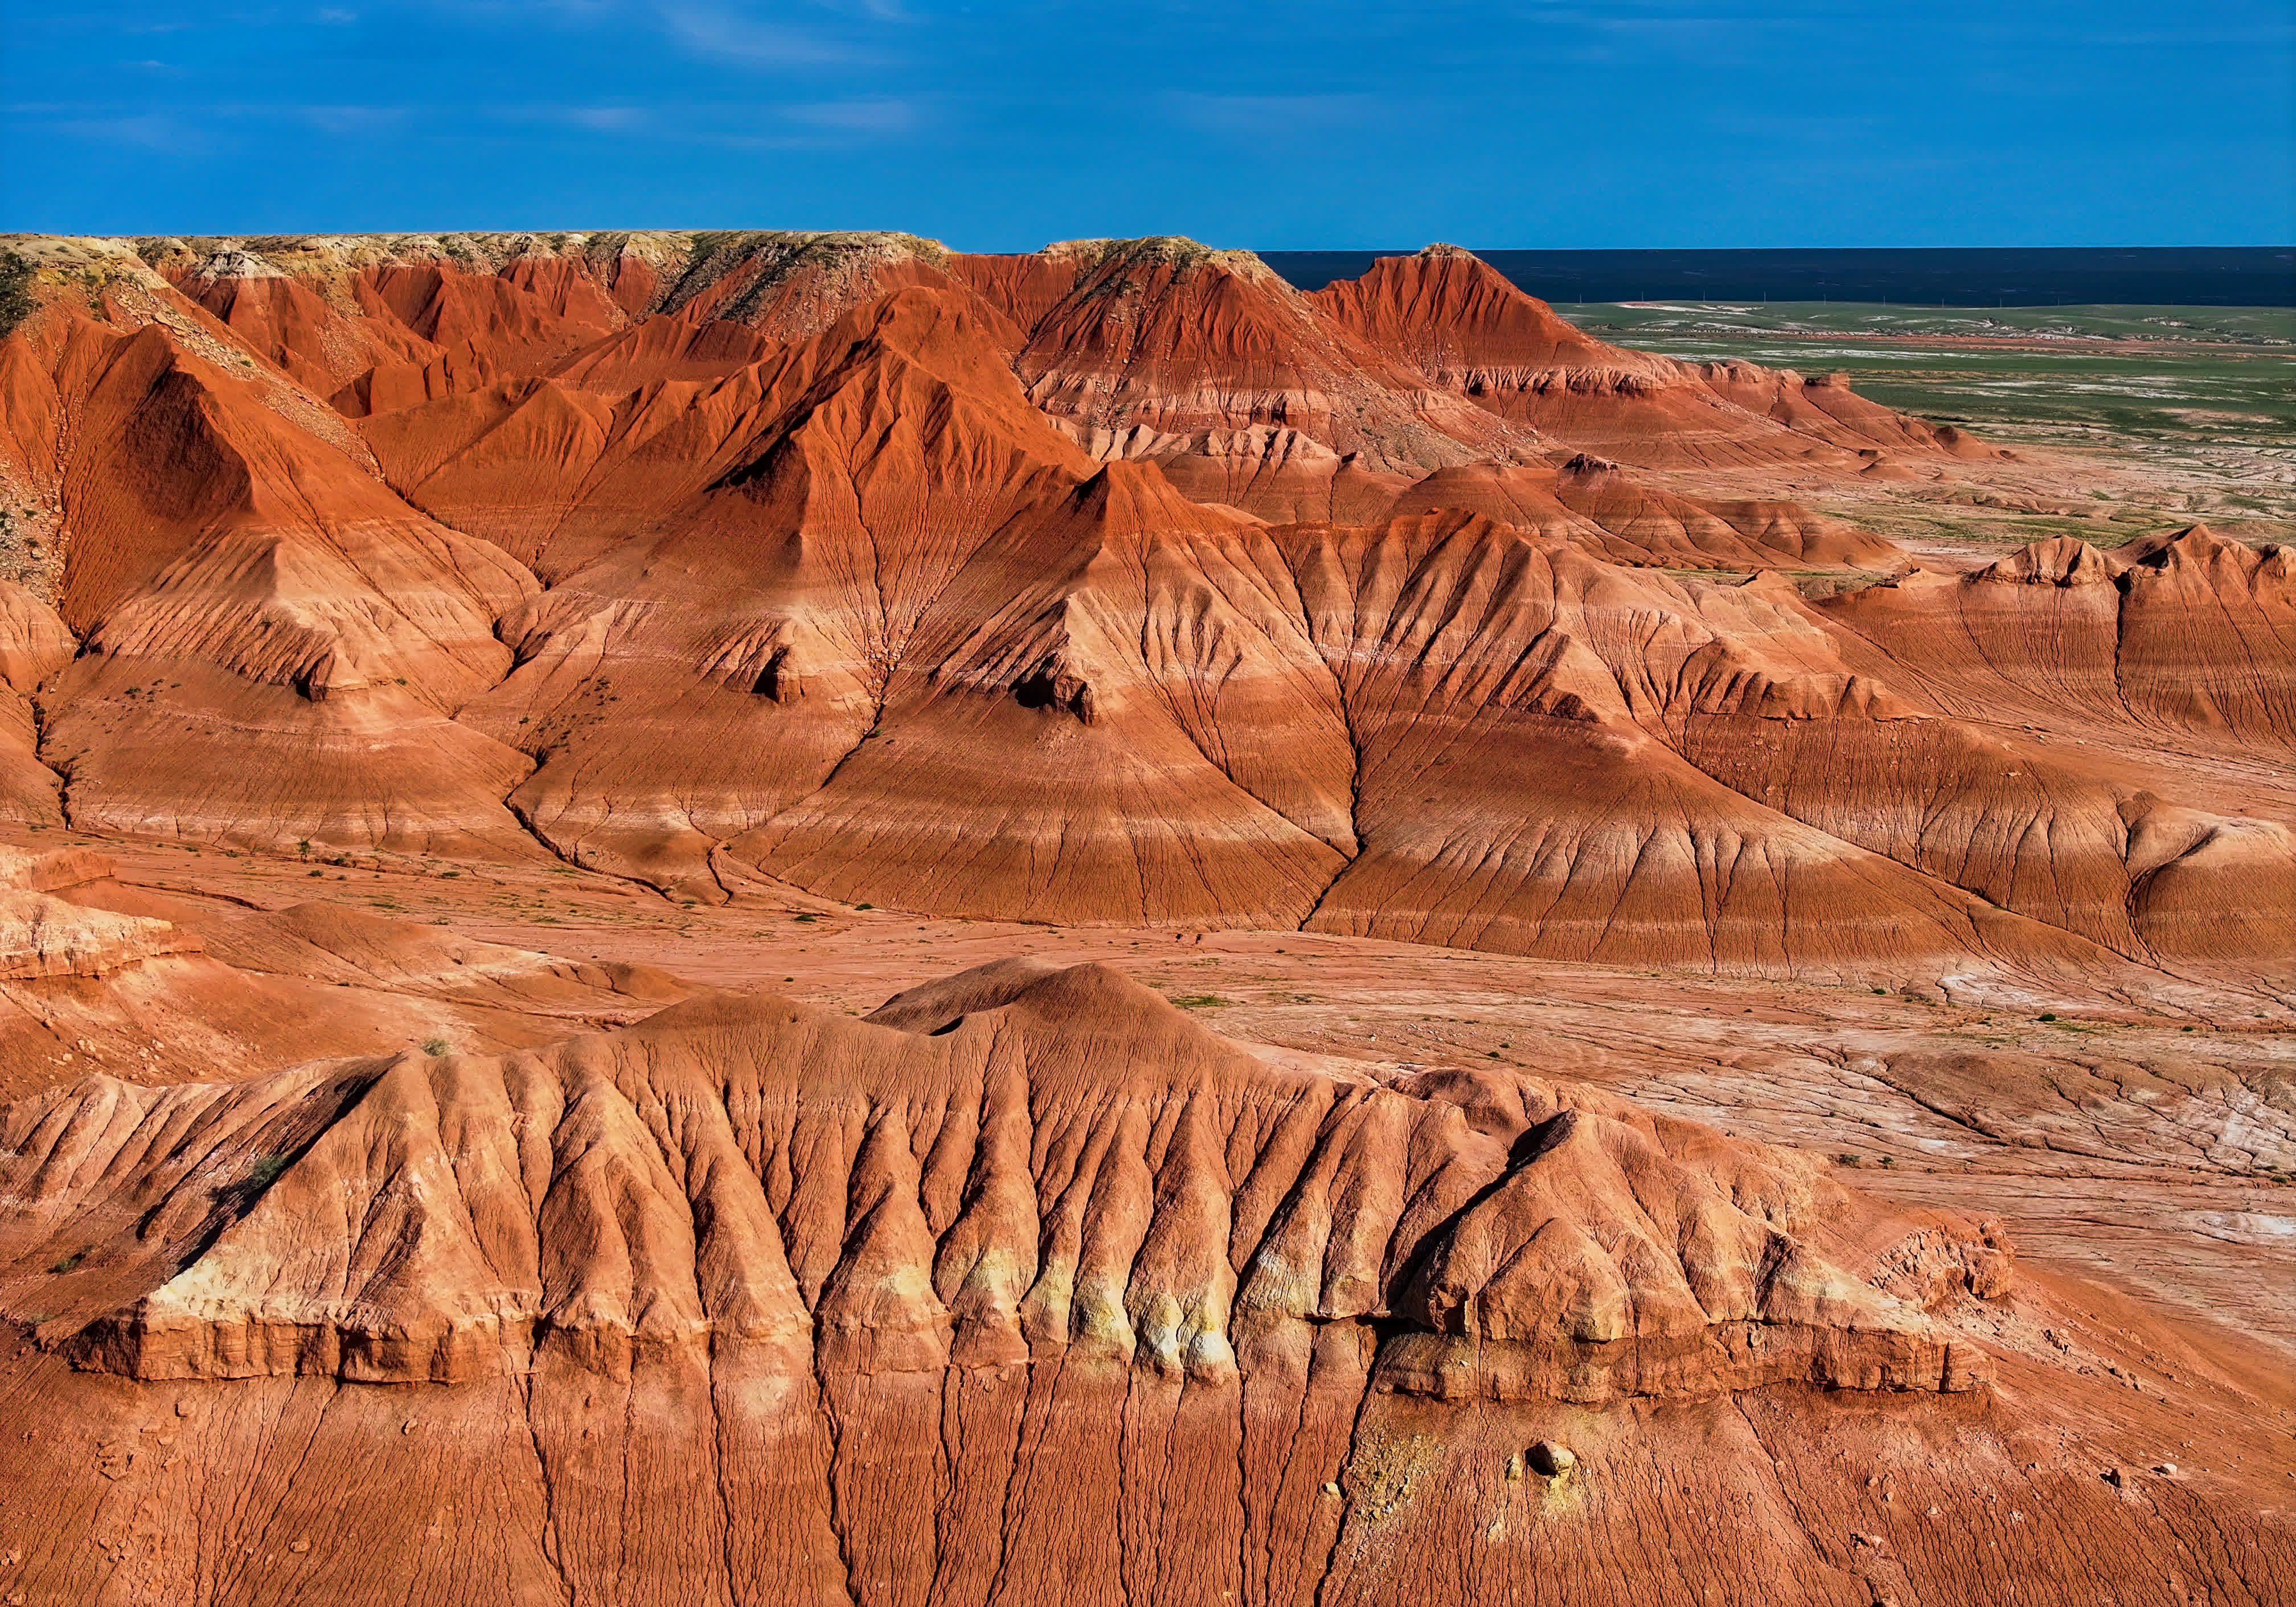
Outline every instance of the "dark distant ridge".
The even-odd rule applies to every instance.
[[[1995,249],[1480,250],[1477,253],[1527,292],[1553,302],[1611,302],[1656,299],[1890,302],[1939,306],[2060,305],[2296,306],[2296,247],[2190,248],[2002,248]],[[1364,273],[1376,258],[1407,251],[1260,251],[1267,265],[1304,291]]]

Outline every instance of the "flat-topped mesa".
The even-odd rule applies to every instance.
[[[0,1189],[28,1202],[0,1231],[0,1306],[62,1310],[56,1248],[125,1210],[145,1225],[84,1275],[136,1293],[111,1316],[45,1331],[84,1365],[152,1380],[313,1373],[381,1382],[463,1381],[559,1361],[624,1376],[644,1357],[698,1351],[720,1367],[745,1350],[769,1370],[867,1375],[1073,1357],[1213,1386],[1298,1376],[1333,1323],[1389,1334],[1372,1378],[1406,1392],[1599,1401],[1808,1381],[1846,1389],[1968,1390],[1984,1380],[1985,1357],[1923,1308],[2007,1287],[1997,1234],[1936,1212],[1906,1218],[1841,1191],[1814,1161],[1512,1071],[1433,1071],[1393,1081],[1271,1069],[1108,968],[1005,962],[901,996],[865,1023],[769,998],[713,997],[671,1008],[636,1028],[511,1058],[418,1056],[315,1066],[242,1083],[135,1090],[99,1078],[0,1109]],[[1900,1264],[1939,1242],[1954,1266],[1909,1283]]]
[[[937,241],[891,232],[746,232],[693,235],[683,271],[665,280],[653,310],[689,320],[730,320],[778,340],[800,340],[819,333],[850,308],[911,284],[946,289],[951,253]]]
[[[256,349],[356,417],[506,378],[552,375],[572,366],[602,373],[588,351],[655,317],[749,330],[764,341],[798,340],[819,332],[852,307],[913,283],[946,289],[947,248],[922,237],[883,232],[720,231],[467,234],[136,241],[137,250],[178,288]],[[730,366],[758,354],[734,350],[719,337]]]
[[[1281,279],[1256,253],[1247,250],[1215,248],[1185,236],[1164,235],[1145,237],[1082,239],[1054,242],[1042,249],[1041,255],[1054,261],[1072,261],[1094,270],[1119,261],[1133,270],[1152,266],[1168,267],[1181,277],[1207,267],[1237,275],[1258,283]]]

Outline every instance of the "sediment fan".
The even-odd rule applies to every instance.
[[[2296,838],[2240,791],[2296,737],[2296,556],[2188,528],[2106,550],[2058,539],[1964,573],[1801,505],[1784,488],[2046,471],[2023,457],[1866,401],[1836,380],[1611,348],[1447,246],[1303,296],[1251,257],[1176,240],[1068,242],[1027,257],[964,257],[906,235],[625,234],[12,242],[37,307],[0,344],[0,819],[266,853],[573,863],[699,906],[800,897],[972,918],[1295,930],[1723,976],[1815,979],[2012,1001],[2036,985],[2152,999],[2296,988]],[[2266,1462],[2285,1404],[2207,1362],[2175,1392],[2067,1368],[2042,1333],[2094,1292],[2020,1274],[1997,1222],[1867,1199],[1804,1158],[1549,1077],[1262,1056],[1103,967],[996,963],[901,993],[867,1020],[486,944],[324,904],[193,920],[76,849],[0,865],[0,988],[47,1043],[143,1037],[142,1075],[86,1075],[0,1031],[0,1308],[24,1338],[1,1375],[0,1571],[59,1600],[1144,1602],[2273,1600],[2296,1571],[2283,1501],[2071,1476],[2037,1449],[2103,1415],[2186,1439],[2195,1422]],[[369,1053],[406,1000],[467,1026],[485,1053]],[[2070,749],[2034,727],[2070,709],[2088,734]]]

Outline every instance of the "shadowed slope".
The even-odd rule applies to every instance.
[[[929,903],[970,914],[1056,920],[1179,920],[1246,924],[1296,924],[1352,845],[1348,740],[1330,684],[1301,633],[1297,593],[1275,548],[1258,527],[1185,503],[1150,465],[1111,464],[1065,502],[1014,522],[958,573],[919,638],[917,662],[891,681],[882,723],[826,787],[734,849],[799,884],[840,898]]]
[[[502,853],[531,851],[498,800],[527,767],[516,753],[449,722],[452,709],[500,676],[509,655],[493,637],[495,618],[536,589],[532,577],[494,546],[447,529],[407,507],[362,465],[283,418],[261,382],[224,373],[157,322],[122,334],[56,309],[17,351],[44,357],[53,407],[46,447],[58,468],[67,548],[57,595],[63,619],[84,636],[83,656],[44,688],[43,758],[65,775],[73,819],[112,830],[168,829],[186,835],[278,846],[299,840]]]
[[[618,509],[688,484],[642,534],[609,545],[510,625],[520,666],[502,686],[465,710],[465,720],[534,751],[543,767],[512,801],[536,829],[569,856],[722,898],[707,862],[712,846],[754,826],[819,784],[877,722],[892,676],[914,656],[920,619],[975,551],[1019,512],[1066,493],[1088,466],[1030,407],[979,332],[964,299],[918,288],[856,311],[818,338],[724,381],[651,435],[636,425],[619,430],[592,469],[566,528],[611,532]],[[663,398],[658,390],[626,398],[635,413]]]

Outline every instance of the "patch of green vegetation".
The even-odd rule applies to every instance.
[[[440,1037],[433,1036],[422,1041],[421,1047],[424,1054],[434,1058],[443,1056],[451,1052],[451,1046],[446,1039]]]
[[[1226,1007],[1234,1002],[1220,996],[1210,995],[1174,996],[1169,1002],[1182,1008],[1193,1009]]]
[[[266,1188],[284,1172],[291,1162],[291,1156],[274,1153],[256,1155],[250,1166],[246,1179],[248,1185],[258,1190]]]
[[[37,308],[37,303],[33,291],[35,271],[32,264],[19,253],[9,251],[0,254],[0,338],[7,335]]]
[[[85,1247],[63,1257],[51,1266],[48,1270],[52,1275],[63,1275],[72,1271],[84,1261],[93,1247]]]

